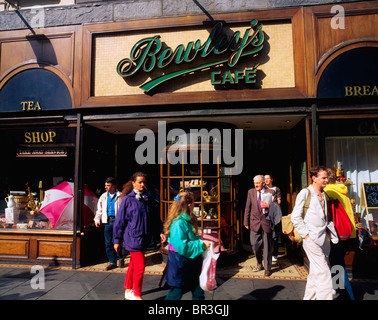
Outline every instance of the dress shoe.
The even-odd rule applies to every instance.
[[[256,272],[264,270],[263,266],[261,265],[263,264],[257,264],[257,267],[255,271]]]
[[[265,271],[264,275],[268,277],[271,276],[272,273],[271,270],[265,270]]]
[[[104,269],[107,271],[109,271],[118,267],[117,266],[116,264],[110,264]]]
[[[125,266],[124,259],[119,259],[119,268],[124,268]]]

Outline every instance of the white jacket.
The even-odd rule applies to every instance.
[[[299,235],[303,238],[307,235],[319,246],[323,246],[326,240],[327,230],[329,230],[331,241],[334,243],[338,243],[338,237],[333,222],[328,221],[327,216],[327,205],[325,205],[325,213],[324,213],[316,191],[311,184],[309,187],[300,191],[296,199],[295,206],[291,215],[291,220],[295,229],[298,231]],[[304,218],[302,218],[303,214],[303,209],[309,190],[311,193],[311,202]],[[326,201],[324,193],[323,197]]]
[[[108,222],[107,208],[107,204],[108,192],[104,192],[100,197],[97,204],[97,209],[96,214],[94,220],[95,222],[99,222],[106,223]],[[116,197],[114,205],[115,209],[115,215],[117,215],[121,200],[120,198],[121,192],[117,190],[116,193]]]

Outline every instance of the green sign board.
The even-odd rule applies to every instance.
[[[180,70],[163,74],[143,84],[141,88],[147,93],[154,88],[165,82],[184,75],[225,64],[230,68],[234,68],[242,57],[252,56],[261,51],[263,47],[264,37],[262,30],[262,25],[255,19],[250,22],[250,28],[246,29],[243,36],[240,31],[233,32],[232,36],[228,36],[225,31],[222,23],[217,23],[211,31],[206,41],[203,44],[200,39],[189,42],[185,47],[182,43],[174,49],[168,46],[163,45],[159,35],[139,40],[132,48],[130,54],[130,58],[121,59],[117,66],[117,71],[120,76],[126,78],[131,77],[139,71],[148,73],[157,68],[162,70],[172,64],[183,66]],[[222,76],[218,70],[211,74],[211,80],[212,84],[238,83],[243,80],[246,83],[255,83],[256,71],[258,64],[256,63],[251,70],[235,71],[226,71]],[[219,56],[219,59],[213,58]],[[193,63],[197,64],[193,67]]]

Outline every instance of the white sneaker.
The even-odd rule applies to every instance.
[[[132,300],[132,297],[134,297],[133,292],[132,290],[131,290],[127,292],[127,290],[125,290],[125,300]]]
[[[276,256],[272,256],[272,262],[277,262],[277,257]]]
[[[136,297],[133,292],[132,290],[128,292],[125,291],[125,300],[142,300],[142,298],[140,297]]]

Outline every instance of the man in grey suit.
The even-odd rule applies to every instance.
[[[253,250],[257,260],[257,270],[260,271],[265,269],[265,276],[271,276],[272,256],[273,243],[272,236],[272,230],[270,221],[266,218],[269,211],[269,204],[267,201],[263,201],[266,197],[271,195],[271,201],[274,196],[274,191],[264,187],[265,183],[264,184],[265,179],[263,175],[258,175],[253,178],[255,188],[250,189],[248,193],[244,216],[244,225],[250,232],[250,239]],[[264,259],[264,266],[263,268],[262,261]]]

